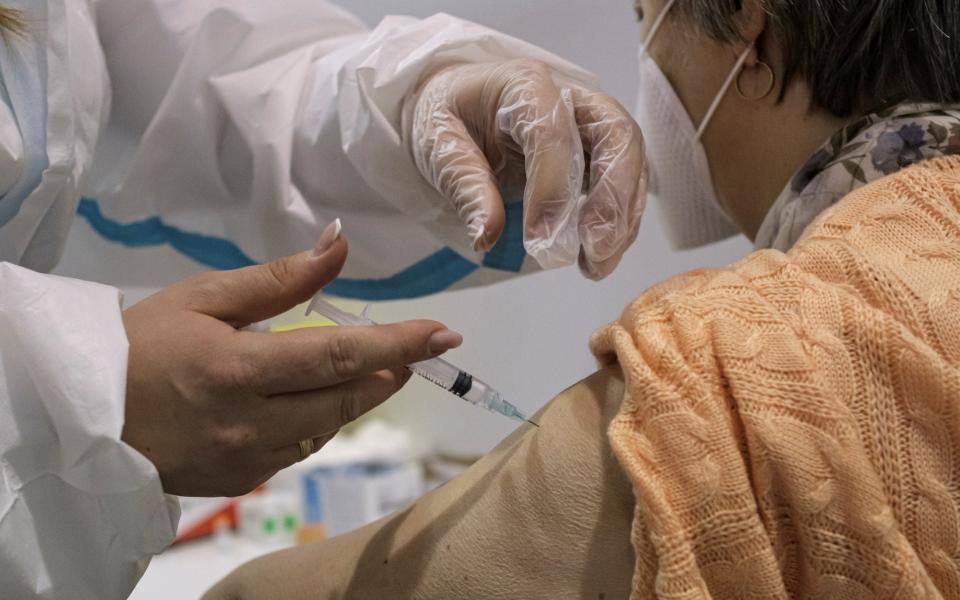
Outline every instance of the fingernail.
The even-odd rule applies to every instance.
[[[458,347],[463,343],[463,336],[457,332],[449,329],[445,329],[433,333],[430,337],[428,343],[428,347],[432,354],[439,354]]]
[[[601,269],[601,263],[596,263],[588,259],[582,249],[578,258],[578,264],[581,274],[588,279],[594,281],[599,281],[605,278],[609,273]]]
[[[582,244],[582,250],[586,252],[593,263],[599,263],[607,261],[616,255],[623,245],[623,232],[618,230],[615,224],[619,222],[614,215],[602,217],[580,225],[578,230]]]
[[[339,238],[341,234],[342,228],[341,220],[337,218],[324,229],[313,251],[312,256],[316,258],[324,254]]]
[[[489,250],[487,241],[485,228],[487,219],[482,216],[470,220],[467,225],[467,231],[472,240],[474,250],[479,252]]]

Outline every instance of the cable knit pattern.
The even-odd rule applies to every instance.
[[[862,188],[821,214],[790,252],[759,251],[727,269],[692,272],[653,288],[627,308],[621,320],[595,333],[591,349],[604,361],[619,361],[626,378],[624,405],[608,431],[612,446],[633,484],[637,500],[632,537],[637,553],[633,598],[960,598],[960,175],[960,156],[924,162]]]

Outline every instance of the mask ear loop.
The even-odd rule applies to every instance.
[[[664,8],[654,22],[648,34],[646,39],[641,46],[640,54],[641,56],[647,53],[649,47],[671,9],[677,0],[668,0],[668,1]]]
[[[726,79],[720,90],[710,106],[695,134],[695,142],[700,140],[707,126],[713,117],[721,102],[740,73],[744,64],[750,53],[752,46],[745,49],[736,62],[734,67]]]

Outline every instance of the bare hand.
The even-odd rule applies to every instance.
[[[308,251],[260,266],[226,272],[200,274],[165,289],[124,312],[124,323],[130,344],[125,421],[122,439],[148,457],[158,469],[165,491],[178,495],[233,496],[246,493],[301,458],[298,441],[314,438],[317,448],[333,437],[340,427],[389,398],[410,377],[404,365],[431,358],[459,345],[463,338],[436,322],[420,321],[358,328],[322,327],[279,333],[239,331],[243,327],[275,316],[305,301],[337,276],[347,256],[347,243],[339,237],[320,256]]]

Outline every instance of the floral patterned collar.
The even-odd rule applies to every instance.
[[[786,251],[797,241],[806,227],[823,211],[857,188],[922,160],[960,153],[960,105],[945,105],[908,103],[870,114],[850,124],[836,134],[813,155],[794,177],[772,206],[758,232],[755,243],[757,249],[770,248]]]

